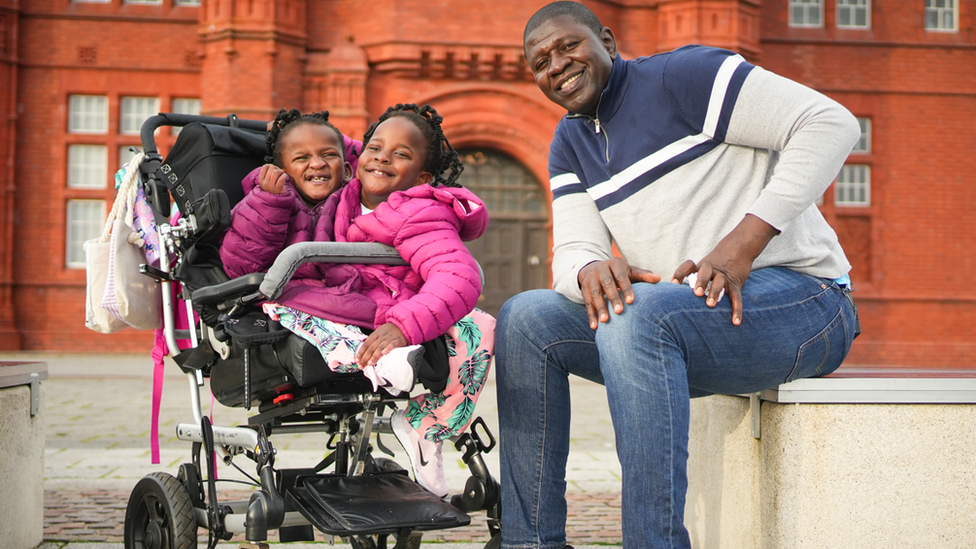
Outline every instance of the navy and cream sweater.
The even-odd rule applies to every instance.
[[[574,301],[583,302],[577,280],[578,271],[590,261],[610,259],[614,242],[629,264],[651,270],[666,280],[684,260],[699,261],[750,212],[780,231],[754,263],[753,269],[779,265],[815,276],[834,279],[844,276],[851,268],[831,228],[814,205],[838,173],[861,132],[855,118],[841,105],[813,90],[752,65],[731,51],[690,45],[668,53],[626,61],[618,55],[594,118],[569,112],[559,123],[551,145],[549,166],[554,225],[554,288]]]

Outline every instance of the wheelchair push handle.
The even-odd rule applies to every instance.
[[[243,128],[258,131],[266,131],[268,122],[264,121],[240,119],[234,114],[222,117],[169,113],[160,113],[145,119],[140,131],[140,138],[146,158],[140,166],[140,171],[144,185],[146,196],[157,216],[157,222],[162,222],[170,217],[170,198],[167,185],[160,180],[159,171],[164,158],[159,154],[155,138],[155,131],[162,126],[171,126],[182,127],[195,122],[206,124]]]

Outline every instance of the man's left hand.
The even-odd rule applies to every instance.
[[[688,275],[698,272],[697,281],[693,289],[696,295],[705,298],[707,306],[716,307],[723,289],[729,297],[732,305],[732,324],[741,325],[743,315],[742,289],[751,271],[753,262],[778,232],[775,228],[759,218],[749,214],[697,264],[691,260],[686,260],[675,271],[672,282],[681,283]]]

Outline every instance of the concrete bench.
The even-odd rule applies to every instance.
[[[970,370],[842,369],[829,377],[794,381],[752,396],[713,396],[692,401],[689,452],[689,489],[685,516],[694,547],[703,549],[724,548],[869,548],[972,547],[976,540],[976,405],[976,372]]]
[[[31,362],[0,362],[0,486],[3,490],[3,495],[0,499],[0,546],[15,549],[29,549],[40,545],[43,536],[44,494],[43,488],[44,468],[45,426],[40,402],[41,396],[40,382],[47,379],[47,367],[45,363]]]

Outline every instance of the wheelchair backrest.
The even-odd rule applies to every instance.
[[[195,122],[184,127],[160,168],[170,187],[170,191],[182,214],[188,216],[191,212],[191,204],[204,198],[207,194],[216,189],[223,191],[231,208],[244,197],[241,183],[244,177],[255,168],[263,165],[265,153],[265,133],[247,129]]]

